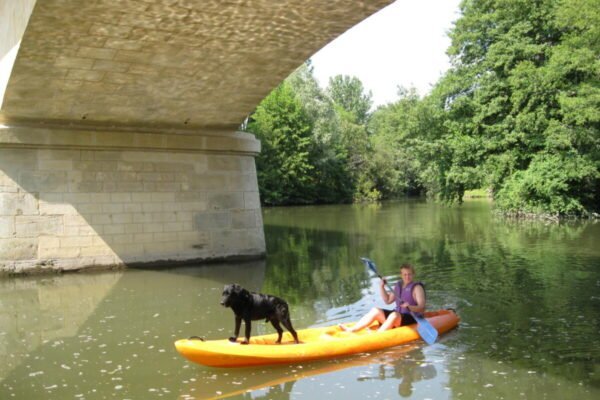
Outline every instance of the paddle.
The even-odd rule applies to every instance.
[[[410,313],[417,322],[417,330],[422,339],[428,344],[432,344],[436,341],[438,334],[437,330],[424,318],[418,316],[411,311]],[[373,261],[367,258],[361,257],[361,261],[373,272],[381,279],[385,282],[386,286],[393,292],[393,290],[381,275],[379,274]]]

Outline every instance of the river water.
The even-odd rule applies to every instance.
[[[195,399],[218,398],[259,399],[477,399],[600,399],[600,223],[585,221],[555,224],[532,221],[508,221],[494,216],[487,201],[470,201],[459,207],[446,207],[421,201],[402,201],[382,204],[279,208],[263,209],[268,256],[265,261],[181,267],[165,270],[134,270],[0,279],[0,399]],[[418,279],[426,283],[429,309],[454,308],[462,319],[459,328],[441,336],[436,344],[427,346],[420,342],[370,354],[297,365],[255,368],[215,369],[192,364],[176,354],[173,341],[193,335],[216,339],[232,335],[233,313],[218,304],[223,285],[234,281],[250,289],[282,296],[289,302],[295,329],[354,321],[373,306],[382,306],[377,281],[360,263],[359,256],[369,256],[391,283],[398,279],[398,265],[409,261],[416,266]],[[258,320],[253,325],[253,334],[272,333],[272,327]]]

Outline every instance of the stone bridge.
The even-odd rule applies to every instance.
[[[272,89],[316,51],[355,24],[391,2],[387,0],[351,1],[331,0],[0,0],[0,273],[17,273],[48,269],[61,270],[154,263],[168,263],[265,256],[265,246],[254,159],[261,145],[252,135],[236,131],[243,120]]]

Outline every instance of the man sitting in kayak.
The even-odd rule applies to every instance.
[[[421,316],[425,311],[426,299],[424,287],[422,283],[413,281],[415,273],[414,268],[411,264],[403,264],[400,268],[400,273],[402,280],[402,286],[399,281],[395,284],[393,292],[390,292],[385,289],[386,280],[381,279],[381,294],[383,301],[387,304],[395,303],[395,309],[389,310],[376,307],[372,309],[355,324],[350,327],[340,324],[339,327],[343,330],[349,332],[356,332],[370,325],[377,320],[380,324],[378,331],[384,331],[388,329],[416,323],[411,313]]]

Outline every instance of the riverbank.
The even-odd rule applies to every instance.
[[[19,277],[44,275],[80,274],[108,271],[122,271],[127,269],[148,270],[165,270],[193,265],[196,266],[202,266],[226,263],[248,263],[262,260],[266,257],[265,253],[257,255],[240,255],[207,259],[181,260],[163,260],[154,262],[136,263],[104,264],[95,265],[78,268],[65,268],[55,264],[50,261],[33,267],[28,264],[20,264],[16,263],[10,266],[0,265],[0,279],[10,277]]]
[[[524,220],[537,220],[555,222],[559,222],[569,220],[590,220],[596,220],[600,219],[600,213],[594,212],[590,212],[579,215],[568,215],[557,213],[553,213],[541,212],[539,213],[521,210],[508,211],[497,209],[493,211],[496,215],[509,219]],[[492,191],[487,189],[466,190],[462,199],[486,199],[492,202],[494,201]]]

